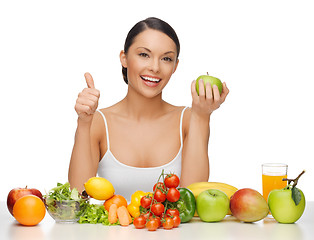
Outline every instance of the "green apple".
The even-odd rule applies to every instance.
[[[227,215],[229,208],[229,199],[227,195],[223,192],[219,190],[215,189],[209,189],[204,191],[199,194],[196,200],[196,206],[197,212],[201,220],[207,222],[216,222],[220,221]]]
[[[285,189],[280,189],[272,190],[269,195],[268,198],[268,204],[272,215],[275,219],[277,221],[280,223],[293,223],[297,221],[302,215],[304,211],[305,207],[305,197],[303,193],[300,189],[295,188],[295,190],[294,190],[287,188],[283,188]],[[292,191],[299,191],[299,193],[297,193],[299,200],[297,205],[296,203],[292,196]]]
[[[202,75],[197,78],[196,81],[196,89],[198,96],[199,94],[199,80],[202,79],[204,83],[204,87],[205,87],[207,82],[209,82],[211,85],[212,88],[214,84],[215,85],[218,87],[220,95],[222,92],[222,88],[223,88],[221,80],[215,77],[211,76],[210,77],[207,72],[207,75]]]

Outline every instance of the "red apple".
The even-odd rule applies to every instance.
[[[8,209],[12,216],[13,216],[13,207],[16,201],[20,198],[26,195],[34,195],[38,197],[42,200],[43,200],[42,193],[38,190],[34,188],[27,188],[27,186],[24,188],[15,188],[10,191],[7,198],[7,205]]]
[[[258,221],[264,218],[268,215],[269,211],[269,208],[267,203],[261,194],[257,191],[253,189],[248,188],[244,188],[235,192],[233,196],[231,196],[230,201],[230,209],[232,213],[233,217],[234,216],[241,221],[246,222],[253,222]]]

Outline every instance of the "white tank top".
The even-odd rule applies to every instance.
[[[173,160],[166,164],[161,166],[155,167],[142,168],[130,166],[124,164],[117,160],[110,150],[110,146],[108,128],[106,119],[104,115],[101,111],[97,110],[103,117],[106,129],[107,145],[107,150],[103,157],[100,161],[98,167],[98,176],[105,178],[110,181],[113,185],[115,190],[115,194],[123,195],[129,203],[131,199],[131,196],[135,191],[140,190],[147,192],[152,192],[154,184],[156,183],[163,169],[165,173],[175,173],[180,179],[181,175],[182,149],[183,144],[182,135],[182,121],[184,112],[187,107],[186,107],[181,111],[180,124],[180,141],[181,145],[179,151]]]

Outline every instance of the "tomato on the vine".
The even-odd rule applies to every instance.
[[[153,188],[153,190],[154,192],[157,186],[157,189],[162,188],[160,189],[166,190],[165,184],[163,182],[159,182],[155,184]]]
[[[134,217],[133,224],[135,227],[135,228],[140,229],[144,228],[146,223],[146,218],[144,216],[140,216],[135,218]]]
[[[171,204],[180,200],[180,194],[181,190],[177,189],[180,183],[179,177],[175,174],[165,174],[163,169],[162,172],[158,179],[157,183],[153,187],[153,193],[143,196],[140,200],[140,206],[141,215],[138,217],[136,216],[133,222],[135,228],[141,228],[146,227],[150,231],[155,231],[162,225],[164,229],[171,229],[177,227],[181,224],[180,211],[174,206],[177,204]]]
[[[179,216],[180,214],[179,210],[177,209],[170,208],[166,210],[166,215],[169,216],[177,216],[175,215]]]
[[[158,227],[160,227],[162,223],[161,220],[161,218],[157,216],[150,216],[149,219],[152,220],[153,219],[157,221],[158,223]]]
[[[167,196],[166,196],[168,201],[173,202],[175,202],[179,200],[180,198],[180,193],[178,189],[174,188],[170,188],[168,191]]]
[[[174,226],[173,227],[175,228],[179,226],[181,222],[181,220],[179,216],[180,215],[174,215],[176,216],[172,216],[174,217],[172,218],[174,222]]]
[[[150,216],[152,216],[152,213],[148,211],[149,212],[144,213],[141,215],[139,216],[143,216],[146,220],[149,219]]]
[[[156,189],[156,191],[154,195],[154,199],[158,202],[164,202],[166,199],[166,194],[161,191],[160,189]]]
[[[170,217],[166,217],[162,224],[163,224],[163,228],[166,229],[172,229],[174,226],[174,222],[172,218]]]
[[[147,209],[148,208],[150,207],[152,201],[151,197],[145,196],[143,196],[140,201],[142,207]]]
[[[163,213],[165,209],[164,210],[164,205],[161,203],[156,203],[151,206],[151,211],[154,215],[159,216],[163,214],[161,213]]]
[[[158,220],[151,218],[153,219],[149,219],[146,224],[146,228],[150,231],[156,231],[159,226]]]
[[[164,182],[167,188],[175,188],[179,186],[180,181],[178,176],[174,174],[168,174],[165,178]]]

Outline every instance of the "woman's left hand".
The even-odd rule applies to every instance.
[[[220,94],[217,86],[215,85],[214,84],[212,88],[210,84],[211,83],[206,83],[206,91],[204,87],[199,87],[199,95],[197,94],[196,89],[196,81],[194,80],[191,85],[192,103],[192,111],[196,113],[201,116],[206,116],[208,117],[212,112],[220,107],[220,106],[225,100],[229,92],[229,90],[226,85],[226,83],[223,83],[223,86],[221,96]],[[200,79],[199,82],[199,86],[203,86],[204,84],[202,79]]]

